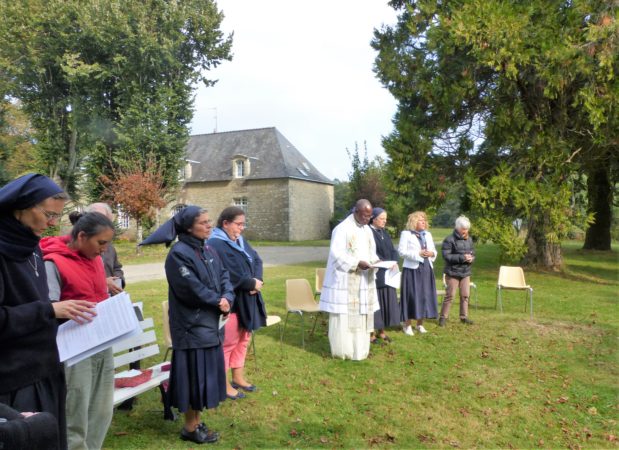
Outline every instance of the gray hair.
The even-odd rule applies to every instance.
[[[471,226],[470,221],[466,216],[462,215],[455,220],[455,228],[458,229],[462,229],[469,230]]]
[[[100,202],[96,202],[98,203],[93,203],[89,205],[86,209],[86,213],[90,213],[94,212],[99,213],[105,215],[108,219],[113,220],[113,212],[110,206],[106,203]]]

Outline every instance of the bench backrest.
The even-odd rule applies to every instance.
[[[140,322],[142,332],[117,343],[113,346],[114,358],[114,368],[115,368],[156,355],[160,353],[159,345],[157,343],[157,339],[154,328],[154,323],[152,318],[147,318]],[[137,347],[142,347],[136,350],[128,351]]]

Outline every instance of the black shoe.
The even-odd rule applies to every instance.
[[[442,317],[440,317],[438,323],[439,327],[445,327],[446,325],[446,318]]]
[[[463,318],[461,318],[460,321],[463,324],[469,325],[473,325],[475,323],[472,321],[467,317]]]
[[[192,433],[183,428],[180,433],[180,439],[187,441],[191,441],[198,444],[207,443],[213,443],[218,441],[219,437],[219,433],[213,431],[209,431],[202,422]]]

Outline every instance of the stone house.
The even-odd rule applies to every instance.
[[[333,182],[320,173],[275,127],[225,132],[191,136],[188,143],[184,171],[181,175],[183,182],[176,203],[171,206],[173,211],[187,204],[194,204],[207,208],[214,222],[225,207],[234,205],[246,210],[247,227],[244,233],[249,239],[291,241],[329,238],[330,232],[329,221],[334,213],[334,191]]]

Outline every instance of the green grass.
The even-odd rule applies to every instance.
[[[566,272],[561,274],[526,271],[527,282],[534,287],[534,319],[524,312],[525,296],[523,292],[505,291],[503,315],[495,310],[495,287],[499,266],[496,246],[478,245],[473,279],[479,288],[479,306],[469,313],[476,325],[468,327],[451,320],[446,328],[438,328],[435,321],[427,321],[428,334],[409,337],[393,329],[391,345],[373,347],[369,359],[358,362],[331,359],[325,321],[321,316],[314,336],[306,336],[306,349],[301,348],[300,319],[295,315],[290,315],[282,347],[279,342],[277,325],[257,332],[256,338],[257,364],[250,352],[247,361],[248,379],[261,389],[241,401],[227,402],[203,415],[208,426],[221,432],[220,447],[227,448],[427,448],[534,448],[616,448],[618,409],[618,326],[619,262],[617,252],[583,252],[580,243],[565,243]],[[157,391],[153,390],[139,397],[139,402],[132,412],[116,411],[104,447],[125,449],[196,448],[177,439],[182,422],[163,421]],[[269,313],[285,318],[284,281],[289,278],[307,278],[313,284],[315,267],[324,266],[324,262],[269,268],[265,271],[265,296]],[[161,301],[166,298],[167,285],[162,279],[128,286],[133,300],[144,300],[146,315],[153,317],[161,331]],[[438,279],[442,270],[440,257],[435,270]],[[306,334],[312,324],[306,319]]]

